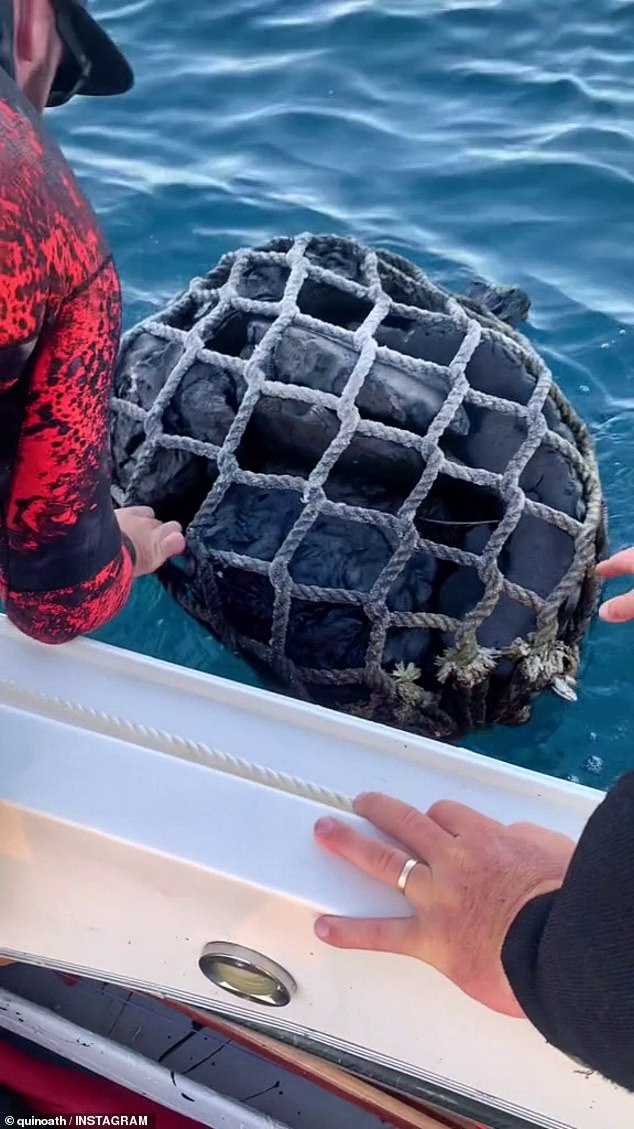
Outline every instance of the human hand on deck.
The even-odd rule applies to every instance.
[[[634,619],[634,590],[604,602],[599,609],[599,616],[605,621],[615,623],[622,623]],[[634,575],[634,548],[628,548],[615,554],[598,565],[597,572],[602,579],[610,579],[627,575]]]
[[[135,506],[115,510],[115,516],[122,533],[129,537],[136,550],[135,578],[155,572],[159,568],[170,558],[181,554],[185,548],[185,539],[182,532],[182,526],[176,521],[162,523],[155,516],[153,509],[143,506]]]
[[[402,802],[380,794],[372,793],[356,797],[353,810],[402,846],[394,846],[372,839],[339,820],[325,818],[315,824],[317,843],[389,887],[405,889],[413,914],[399,918],[365,919],[323,916],[314,924],[318,938],[335,947],[390,952],[414,957],[432,965],[470,996],[494,1010],[515,1017],[524,1016],[504,973],[501,954],[506,935],[519,910],[533,897],[560,888],[576,845],[570,838],[529,823],[505,825],[463,805],[449,801],[436,802],[425,814]]]

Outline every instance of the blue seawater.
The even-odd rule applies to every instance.
[[[634,4],[626,0],[547,0],[270,0],[95,0],[94,10],[132,58],[138,78],[134,93],[119,99],[74,101],[48,119],[103,222],[118,262],[124,290],[126,326],[155,309],[228,250],[279,235],[310,230],[350,234],[408,255],[444,285],[459,288],[475,275],[523,286],[534,300],[528,334],[589,426],[596,441],[609,508],[613,548],[634,542],[634,135]],[[467,746],[505,760],[604,787],[634,761],[632,664],[634,626],[610,627],[596,622],[585,649],[578,705],[544,696],[526,728],[497,730],[468,737]],[[152,578],[139,584],[127,609],[99,638],[187,665],[258,684],[244,663],[230,656],[175,607]]]

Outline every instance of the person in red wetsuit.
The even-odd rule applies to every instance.
[[[0,0],[0,593],[8,617],[22,632],[52,645],[95,630],[118,613],[127,601],[134,577],[155,571],[166,559],[184,551],[183,532],[177,522],[159,523],[148,508],[136,507],[115,511],[110,495],[109,422],[111,385],[121,326],[120,285],[113,259],[95,216],[56,143],[45,130],[41,115],[46,106],[60,106],[75,94],[100,95],[123,93],[133,85],[133,74],[127,61],[79,0]]]

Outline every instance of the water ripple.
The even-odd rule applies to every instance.
[[[230,248],[309,228],[348,233],[408,255],[448,286],[463,286],[476,274],[523,285],[534,299],[529,333],[596,437],[616,545],[634,540],[634,273],[631,266],[634,237],[634,71],[633,4],[622,0],[554,0],[539,5],[520,0],[320,0],[220,0],[178,6],[165,0],[95,0],[95,9],[133,58],[138,81],[131,95],[115,100],[76,101],[49,119],[102,218],[122,273],[127,325],[156,307]],[[588,781],[587,758],[600,755],[604,768],[593,784],[609,781],[630,759],[634,734],[627,677],[629,634],[596,624],[585,653],[580,703],[572,708],[544,698],[527,729],[481,735],[470,744],[499,757]],[[246,673],[192,624],[183,633],[180,613],[148,582],[109,636],[134,645],[142,633],[145,649],[210,669]]]

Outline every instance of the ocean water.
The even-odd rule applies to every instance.
[[[527,332],[547,360],[564,391],[590,426],[597,446],[615,550],[634,541],[634,4],[625,0],[541,0],[232,0],[192,0],[188,5],[160,0],[95,0],[94,10],[124,47],[137,69],[137,89],[119,100],[77,100],[48,119],[102,220],[121,272],[127,326],[161,305],[229,249],[304,230],[347,234],[404,253],[446,286],[459,288],[476,275],[525,287],[534,302]],[[543,696],[528,726],[471,735],[466,746],[511,762],[603,787],[634,762],[633,626],[611,627],[596,622],[586,643],[577,705]],[[128,607],[98,638],[258,685],[246,664],[228,654],[172,604],[152,578],[139,584]]]

